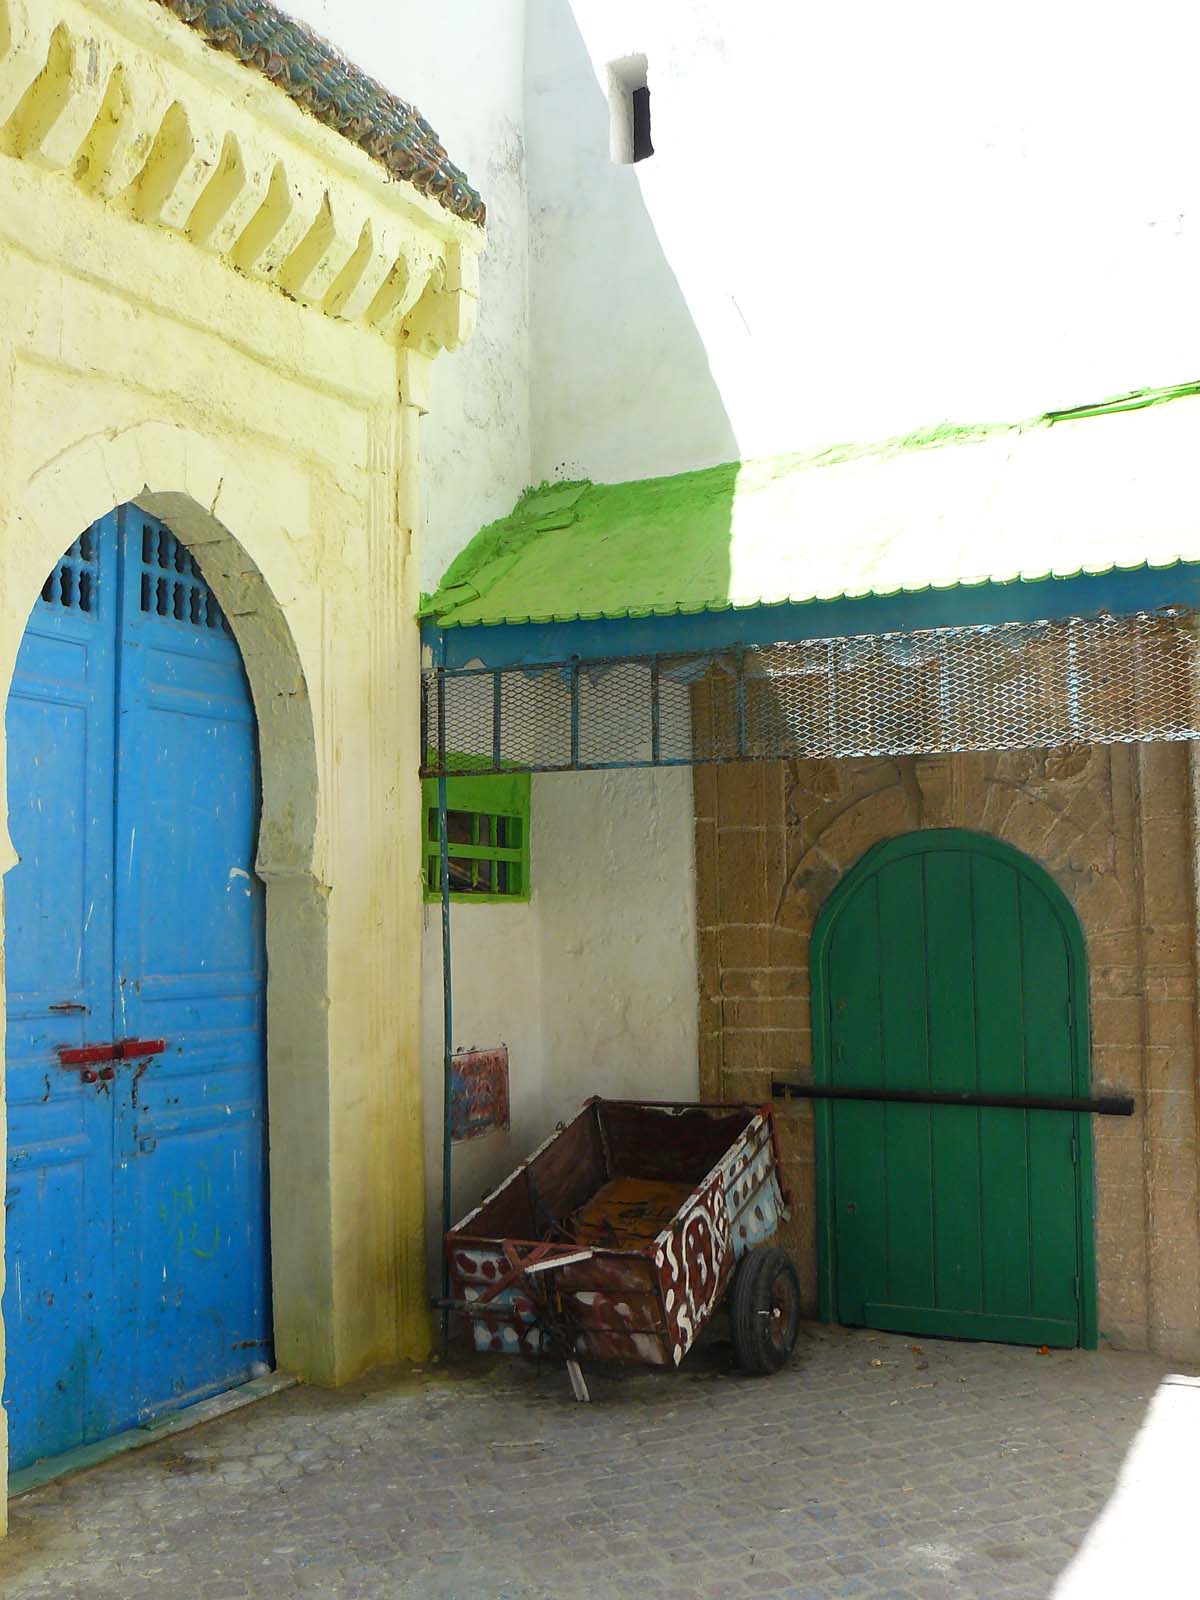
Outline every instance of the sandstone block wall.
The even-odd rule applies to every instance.
[[[1200,1221],[1197,1174],[1196,904],[1193,750],[1184,744],[1148,745],[945,756],[761,763],[696,768],[695,785],[701,1092],[706,1097],[768,1099],[772,1076],[811,1076],[809,938],[822,902],[839,879],[873,844],[913,829],[954,825],[991,834],[1026,852],[1051,872],[1078,911],[1088,946],[1093,1087],[1135,1094],[1136,1114],[1130,1119],[1093,1118],[1100,1337],[1114,1345],[1200,1359]],[[799,1265],[809,1313],[818,1304],[812,1106],[781,1108],[781,1138],[796,1209],[787,1242]]]

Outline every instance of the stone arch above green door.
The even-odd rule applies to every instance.
[[[831,893],[815,926],[811,954],[815,1082],[829,1086],[1085,1097],[1090,1091],[1086,948],[1078,917],[1060,889],[1036,862],[993,837],[957,829],[931,829],[889,840],[868,851]],[[818,1101],[816,1115],[821,1308],[826,1319],[929,1336],[968,1337],[1053,1346],[1096,1344],[1091,1125],[1085,1113],[854,1101]]]

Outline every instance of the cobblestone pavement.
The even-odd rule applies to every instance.
[[[804,1330],[794,1367],[768,1380],[733,1374],[723,1345],[696,1353],[678,1374],[593,1377],[593,1405],[574,1404],[564,1374],[490,1357],[455,1369],[381,1373],[337,1393],[295,1389],[12,1502],[12,1537],[0,1556],[3,1600],[225,1600],[426,1596],[444,1600],[564,1600],[575,1597],[699,1600],[703,1597],[861,1597],[872,1600],[1101,1595],[1104,1584],[1060,1578],[1106,1502],[1167,1370],[1160,1360],[1112,1353],[1052,1353],[814,1328]],[[1121,1590],[1142,1600],[1195,1593],[1195,1566],[1178,1589],[1145,1583]],[[1118,1529],[1109,1546],[1130,1543]]]

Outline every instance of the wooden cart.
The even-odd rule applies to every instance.
[[[715,1309],[728,1295],[735,1351],[744,1370],[765,1375],[785,1364],[797,1340],[800,1286],[791,1259],[771,1242],[788,1212],[771,1106],[666,1104],[592,1099],[446,1236],[452,1299],[439,1303],[466,1317],[475,1349],[564,1357],[578,1398],[588,1398],[578,1361],[588,1359],[666,1367],[678,1365]]]

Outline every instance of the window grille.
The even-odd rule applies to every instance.
[[[140,610],[168,621],[185,624],[193,628],[231,632],[229,625],[195,558],[179,539],[154,519],[144,515],[141,519],[140,580]]]
[[[481,778],[451,778],[447,785],[447,823],[450,890],[453,899],[505,901],[529,899],[530,780],[527,774],[507,774]],[[437,783],[431,780],[424,785],[424,886],[426,899],[437,900],[441,895],[441,861]]]
[[[92,615],[96,609],[98,572],[97,529],[93,526],[85,530],[69,549],[49,575],[41,591],[41,602],[57,610],[66,610]]]

